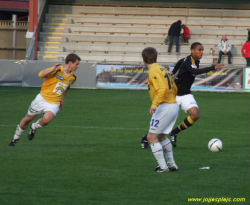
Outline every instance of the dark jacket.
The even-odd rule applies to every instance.
[[[181,30],[181,21],[176,21],[178,22],[173,23],[169,29],[168,34],[168,36],[180,36]]]

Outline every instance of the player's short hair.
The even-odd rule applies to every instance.
[[[71,53],[67,55],[65,60],[65,64],[68,64],[70,61],[74,63],[78,60],[80,61],[82,59],[80,57],[73,53]]]
[[[201,46],[203,45],[199,42],[195,42],[191,45],[190,50],[195,49],[197,46],[201,45]]]
[[[155,48],[151,47],[146,47],[148,48],[143,49],[142,53],[142,57],[145,63],[148,64],[156,63],[157,61],[157,50]]]

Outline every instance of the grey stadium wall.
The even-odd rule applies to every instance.
[[[44,81],[44,79],[38,77],[38,74],[41,70],[52,67],[57,63],[66,64],[63,62],[55,62],[49,61],[51,62],[39,61],[26,61],[4,60],[0,60],[1,67],[0,72],[0,86],[13,86],[34,87],[40,87]],[[70,87],[74,88],[79,88],[96,89],[96,64],[90,63],[84,63],[82,62],[79,69],[75,73],[77,77],[77,82]]]

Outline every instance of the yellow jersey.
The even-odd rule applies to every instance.
[[[46,76],[46,79],[43,84],[41,88],[41,94],[45,100],[49,102],[49,103],[56,104],[60,105],[61,100],[64,92],[73,84],[74,84],[76,80],[76,76],[72,71],[69,76],[64,73],[64,68],[65,67],[61,66],[60,70],[52,72]],[[37,75],[41,78],[45,78],[42,75],[42,71]],[[53,69],[51,68],[53,67],[46,69],[47,70]]]
[[[159,104],[166,102],[167,103],[176,103],[176,98],[177,92],[178,90],[176,85],[172,78],[170,73],[166,68],[162,66],[157,63],[153,63],[149,69],[148,82],[148,86],[150,98],[152,102],[151,108],[152,107],[156,108]]]

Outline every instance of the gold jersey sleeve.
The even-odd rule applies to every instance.
[[[171,76],[170,72],[165,68],[157,63],[153,63],[155,64],[152,64],[149,70],[148,82],[148,86],[150,98],[152,102],[151,108],[152,107],[156,108],[160,104],[165,102],[168,103],[176,103],[177,86],[176,85]]]
[[[70,88],[71,85],[75,83],[76,79],[76,75],[72,72],[71,71],[70,75],[66,75],[64,72],[63,66],[60,67],[62,68],[58,71],[55,71],[46,76],[46,79],[43,84],[41,88],[41,94],[46,101],[53,104],[58,104],[59,106],[63,95],[66,90]],[[43,78],[41,72],[37,75],[41,78]],[[45,70],[48,70],[53,68],[49,68]]]

